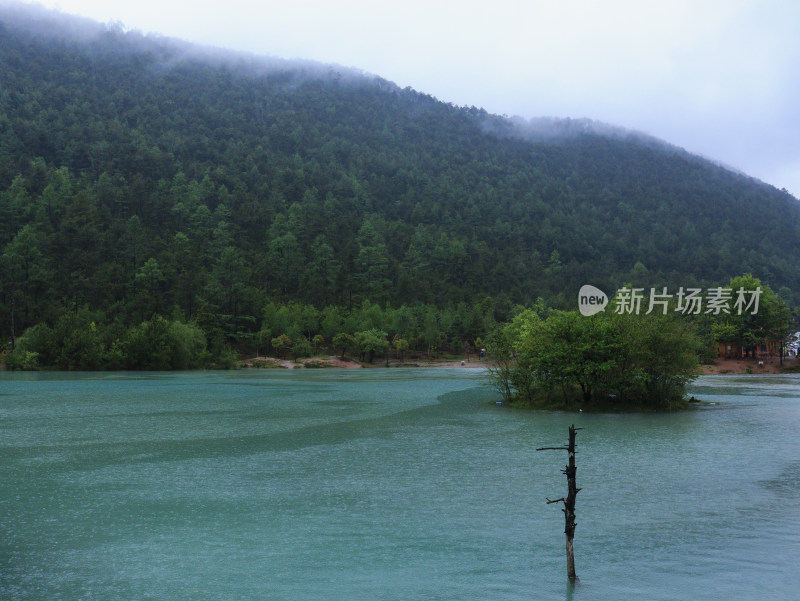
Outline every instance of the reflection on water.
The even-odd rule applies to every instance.
[[[696,410],[675,414],[579,414],[516,411],[494,405],[494,393],[477,370],[371,370],[154,374],[0,374],[0,599],[387,599],[797,599],[800,557],[800,376],[732,376],[699,378],[690,392],[707,402]],[[534,449],[565,442],[569,424],[579,425],[576,552],[577,583],[566,580],[562,512],[544,501],[564,494],[563,457]]]

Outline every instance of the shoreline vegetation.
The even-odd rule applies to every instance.
[[[187,323],[178,312],[169,319],[156,315],[134,327],[109,321],[104,313],[83,308],[63,314],[51,325],[43,321],[25,330],[11,350],[2,350],[1,367],[13,370],[150,371],[201,369],[281,369],[457,367],[486,368],[486,378],[500,393],[504,404],[533,408],[594,411],[615,410],[679,410],[690,405],[687,385],[700,375],[800,373],[797,359],[777,360],[775,351],[784,351],[790,338],[790,313],[778,295],[756,278],[748,275],[731,279],[727,290],[760,290],[759,313],[739,315],[728,312],[712,315],[686,312],[673,303],[662,312],[635,313],[614,299],[606,311],[588,316],[547,306],[541,299],[530,308],[517,305],[499,314],[493,302],[440,309],[431,306],[390,308],[366,302],[351,308],[329,306],[322,310],[296,303],[281,305],[266,303],[261,322],[248,325],[257,332],[240,331],[233,339],[225,335],[223,324],[206,313]],[[735,360],[719,358],[722,348],[749,355],[749,359]]]

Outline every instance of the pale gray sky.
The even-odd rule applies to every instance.
[[[347,0],[343,2],[234,0],[42,0],[43,5],[103,22],[117,21],[128,27],[210,45],[287,58],[301,58],[355,67],[455,104],[478,106],[496,114],[588,118],[642,131],[726,164],[800,196],[800,3],[796,0],[628,0],[496,0],[492,2],[417,0],[398,2]]]

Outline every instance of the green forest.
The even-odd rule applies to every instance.
[[[793,307],[800,297],[800,205],[790,194],[656,140],[629,132],[598,133],[587,121],[549,121],[547,132],[473,107],[454,106],[371,75],[327,65],[290,62],[208,49],[30,8],[1,7],[0,22],[0,347],[9,350],[20,340],[29,353],[19,363],[68,369],[174,369],[231,365],[238,355],[265,352],[303,356],[324,348],[339,353],[333,338],[367,359],[399,340],[396,352],[462,352],[478,347],[495,329],[538,301],[559,309],[574,309],[579,286],[590,282],[610,291],[627,282],[642,286],[711,286],[747,272],[758,276]]]

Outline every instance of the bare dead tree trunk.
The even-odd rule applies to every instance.
[[[10,297],[10,334],[11,338],[10,345],[10,351],[13,353],[15,346],[15,285],[13,265],[13,257],[10,262],[10,286],[11,290]]]
[[[575,517],[575,505],[577,493],[581,490],[576,484],[576,475],[577,469],[575,461],[575,446],[576,432],[581,429],[571,425],[569,429],[569,441],[567,447],[544,447],[536,450],[568,450],[568,464],[562,472],[567,476],[568,488],[568,497],[552,500],[547,498],[547,504],[562,502],[565,506],[561,509],[565,515],[565,528],[567,571],[568,578],[573,579],[577,578],[575,569],[573,539],[576,526]]]

